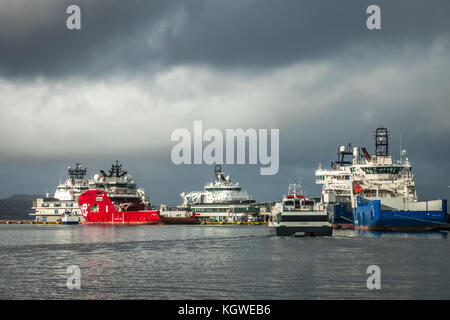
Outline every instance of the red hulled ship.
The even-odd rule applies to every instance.
[[[80,195],[78,199],[78,203],[85,220],[82,224],[160,224],[161,221],[157,210],[151,210],[147,209],[143,210],[121,210],[113,204],[107,194],[101,190],[89,190]]]

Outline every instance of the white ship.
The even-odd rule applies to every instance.
[[[34,216],[36,221],[43,221],[52,222],[61,221],[62,216],[66,211],[70,211],[72,216],[82,219],[82,215],[77,203],[76,200],[78,196],[89,189],[88,184],[88,180],[85,178],[87,170],[79,163],[77,163],[74,168],[68,166],[68,177],[64,182],[58,185],[52,198],[48,193],[42,198],[37,198],[33,203],[31,216]]]
[[[127,171],[122,171],[122,165],[116,160],[107,174],[102,170],[100,170],[101,175],[96,173],[91,179],[85,179],[87,171],[78,162],[74,168],[68,167],[68,179],[63,183],[59,183],[52,198],[48,193],[45,197],[36,199],[33,204],[31,216],[34,216],[36,221],[45,221],[49,222],[62,221],[62,215],[69,211],[71,217],[77,217],[81,223],[85,220],[78,205],[78,196],[88,190],[104,190],[119,210],[143,210],[150,207],[150,203],[148,198],[145,194],[144,189],[138,188],[136,183],[131,175],[127,175]]]
[[[80,221],[80,217],[76,215],[75,215],[71,212],[73,211],[67,210],[62,214],[61,219],[61,223],[64,224],[78,224]]]
[[[329,218],[327,212],[326,205],[303,195],[301,191],[301,187],[295,183],[290,183],[288,193],[283,198],[281,202],[275,204],[272,210],[268,226],[271,231],[278,236],[331,236],[332,232],[332,226],[328,220]]]
[[[198,217],[200,221],[215,221],[219,222],[238,221],[244,221],[255,220],[255,217],[258,213],[258,209],[251,197],[247,192],[243,190],[239,183],[232,182],[229,175],[225,177],[223,173],[220,165],[215,165],[215,172],[216,180],[208,184],[204,187],[204,191],[197,191],[181,194],[183,201],[182,207],[187,208],[193,212]]]

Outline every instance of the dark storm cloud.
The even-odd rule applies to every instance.
[[[148,72],[168,65],[187,64],[200,64],[218,67],[258,67],[269,68],[291,63],[304,59],[328,58],[344,52],[362,55],[372,52],[379,57],[387,47],[390,52],[403,45],[428,46],[437,37],[443,36],[448,38],[450,25],[450,1],[433,1],[432,5],[426,1],[302,1],[294,0],[274,1],[266,0],[224,1],[220,0],[164,1],[67,1],[6,1],[1,5],[0,34],[0,69],[3,73],[20,77],[29,75],[58,76],[95,75],[116,71],[132,72],[139,71]],[[66,17],[65,10],[69,4],[78,4],[82,11],[82,31],[68,31],[65,25]],[[365,25],[367,16],[366,9],[369,4],[377,4],[381,7],[382,31],[368,31]]]
[[[140,64],[149,62],[144,60],[152,57],[152,51],[148,48],[146,38],[159,22],[176,9],[177,5],[174,1],[169,0],[161,1],[109,1],[105,0],[95,1],[31,1],[25,2],[21,1],[7,1],[0,5],[1,11],[0,28],[4,31],[0,33],[0,70],[6,74],[25,77],[29,75],[57,76],[59,75],[72,76],[85,73],[94,74],[127,66],[137,68]],[[66,9],[70,4],[75,4],[81,7],[81,24],[82,30],[68,30],[66,26]]]
[[[165,40],[166,53],[174,63],[208,63],[216,65],[261,66],[274,66],[294,62],[300,59],[314,59],[322,57],[333,57],[345,50],[362,54],[373,49],[377,54],[384,46],[391,47],[413,43],[420,46],[431,44],[434,38],[444,35],[449,36],[450,22],[447,15],[450,10],[450,1],[441,1],[430,3],[426,1],[287,1],[256,0],[258,1],[208,1],[199,11],[187,16],[185,25],[181,32],[168,36]],[[371,4],[378,4],[381,8],[382,31],[369,31],[366,27],[366,8]]]
[[[289,178],[300,179],[306,190],[318,195],[320,188],[314,184],[314,170],[320,162],[326,168],[336,157],[337,147],[348,142],[373,150],[372,132],[380,123],[392,131],[392,154],[398,155],[400,134],[414,166],[420,194],[429,199],[447,195],[450,151],[444,145],[450,138],[449,118],[450,114],[450,65],[448,57],[450,33],[450,1],[299,1],[239,0],[137,1],[53,1],[5,0],[0,3],[0,154],[0,174],[9,182],[0,184],[0,195],[52,192],[72,159],[82,160],[88,167],[90,174],[106,168],[112,160],[120,159],[156,202],[178,203],[178,192],[200,189],[212,178],[209,166],[174,166],[170,160],[170,133],[177,128],[192,128],[193,120],[202,120],[208,128],[280,128],[280,173],[274,176],[259,176],[259,166],[228,166],[227,170],[258,200],[278,199],[285,190]],[[69,31],[66,27],[66,9],[69,4],[79,4],[82,11],[82,31]],[[380,4],[382,30],[370,31],[366,28],[366,7],[371,4]]]

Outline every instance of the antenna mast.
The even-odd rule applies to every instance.
[[[381,127],[380,127],[376,129],[375,136],[375,152],[376,156],[388,156],[389,154],[389,149],[388,151],[389,143],[389,136],[387,128]]]

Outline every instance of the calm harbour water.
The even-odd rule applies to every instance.
[[[290,238],[270,236],[266,226],[124,226],[0,225],[0,299],[450,299],[450,238],[446,232],[420,234],[370,233],[358,233],[354,231],[335,231],[333,237],[307,238]],[[381,269],[381,290],[367,290],[366,281],[369,276],[366,272],[368,265],[378,265]],[[66,269],[71,265],[78,265],[81,270],[81,289],[68,289],[66,283],[69,276]]]

